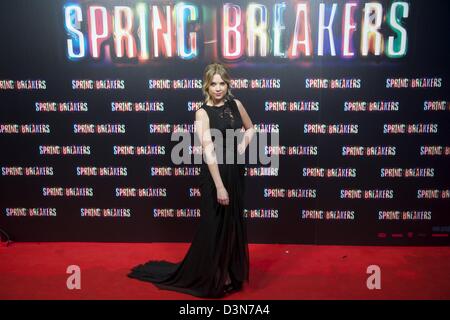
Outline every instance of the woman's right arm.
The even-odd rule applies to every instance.
[[[202,148],[206,163],[208,164],[208,168],[213,179],[217,192],[218,202],[223,205],[228,205],[229,201],[228,194],[223,184],[218,167],[216,155],[213,142],[211,136],[208,116],[205,110],[200,109],[195,112],[195,130],[199,138]]]

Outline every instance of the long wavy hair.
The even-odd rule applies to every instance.
[[[227,92],[224,98],[226,102],[230,100],[234,97],[231,92],[231,78],[226,68],[222,64],[216,63],[212,63],[207,65],[204,71],[203,80],[202,91],[205,98],[205,103],[213,100],[210,96],[208,91],[215,73],[216,74],[220,75],[223,80],[227,85]]]

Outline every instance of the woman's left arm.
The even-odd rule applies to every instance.
[[[255,132],[252,121],[251,120],[243,105],[239,100],[235,99],[243,124],[245,131],[244,137],[242,143],[240,146],[238,151],[242,154],[251,141],[253,137]]]

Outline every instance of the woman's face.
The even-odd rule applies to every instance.
[[[213,102],[220,102],[225,96],[227,92],[227,85],[220,75],[216,74],[215,74],[212,79],[211,83],[208,89],[208,92],[210,96],[213,100]]]

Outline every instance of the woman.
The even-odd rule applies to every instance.
[[[221,64],[213,63],[205,68],[203,84],[204,103],[195,115],[195,127],[202,146],[203,154],[200,183],[201,197],[201,221],[193,241],[184,259],[179,263],[172,263],[164,261],[152,261],[134,268],[128,277],[151,282],[161,289],[178,291],[201,297],[217,298],[242,289],[243,283],[249,279],[249,262],[246,229],[243,217],[244,179],[244,164],[236,164],[237,153],[243,155],[254,134],[253,125],[242,103],[233,97],[230,88],[231,81],[227,71]],[[226,138],[227,129],[239,130],[245,127],[245,133],[241,136],[242,140],[236,147],[234,138]],[[219,130],[224,139],[213,139],[212,129]],[[227,150],[234,153],[232,164],[225,161]],[[223,151],[223,163],[217,155],[218,151]]]

